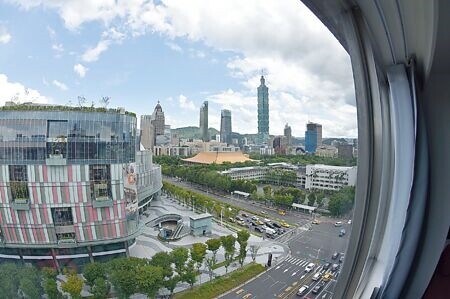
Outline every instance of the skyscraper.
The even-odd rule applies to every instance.
[[[154,111],[152,115],[152,125],[154,126],[155,134],[155,138],[159,135],[164,135],[165,127],[165,118],[164,113],[161,106],[159,100],[157,104],[155,107]]]
[[[292,133],[291,127],[286,123],[284,130],[284,135],[287,139],[287,145],[291,145]]]
[[[322,125],[320,124],[310,122],[308,123],[307,124],[307,129],[305,132],[305,151],[309,153],[315,153],[317,146],[322,144]]]
[[[232,142],[231,134],[232,132],[231,115],[231,111],[225,109],[221,111],[221,118],[220,137],[220,141],[224,143],[231,144]]]
[[[260,86],[257,88],[258,106],[258,139],[257,144],[263,144],[267,143],[269,136],[269,97],[268,88],[265,84],[264,76],[261,76],[260,82],[261,82]]]
[[[200,122],[199,126],[200,130],[200,134],[203,141],[209,141],[208,124],[208,101],[204,101],[201,107],[200,108]]]
[[[154,131],[154,127],[152,123],[152,116],[150,115],[142,115],[140,121],[141,139],[141,143],[146,150],[150,150],[153,151],[154,144],[155,138]]]

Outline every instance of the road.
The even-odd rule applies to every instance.
[[[230,195],[225,195],[208,191],[202,186],[179,180],[175,178],[164,176],[163,179],[168,181],[173,184],[186,188],[190,189],[205,195],[212,197],[217,200],[226,203],[231,204],[240,208],[261,213],[262,211],[266,212],[270,219],[280,219],[284,220],[289,223],[294,224],[304,224],[306,220],[311,220],[311,216],[306,214],[295,211],[288,211],[286,215],[282,216],[277,213],[276,209],[264,206],[265,205],[249,200],[244,200],[233,197]]]
[[[332,260],[331,255],[335,252],[344,253],[348,242],[351,226],[345,223],[342,227],[334,227],[334,221],[322,216],[322,222],[318,225],[311,225],[311,231],[308,226],[302,228],[298,228],[293,236],[289,237],[283,237],[283,243],[287,243],[291,250],[291,255],[281,262],[273,264],[271,268],[262,275],[254,280],[244,285],[240,288],[222,297],[224,299],[232,299],[237,298],[242,299],[269,298],[274,297],[282,299],[292,298],[296,298],[297,292],[301,286],[308,285],[310,289],[303,295],[312,298],[331,298],[336,281],[326,282],[317,295],[311,292],[317,284],[322,283],[321,279],[317,281],[311,281],[314,274],[320,271],[323,273],[322,266],[326,262],[339,264],[338,260]],[[305,272],[305,266],[312,261],[318,266],[310,273]],[[347,234],[343,237],[339,237],[339,232],[342,228],[346,228]]]

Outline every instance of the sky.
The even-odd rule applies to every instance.
[[[353,80],[349,56],[323,24],[298,0],[230,0],[224,1],[180,0],[0,0],[0,106],[11,99],[44,103],[78,105],[78,96],[84,96],[89,103],[98,103],[104,95],[111,98],[109,107],[123,107],[138,114],[150,114],[159,100],[166,115],[166,123],[174,128],[199,124],[199,110],[203,101],[209,101],[209,126],[220,129],[220,109],[231,109],[233,131],[241,133],[257,133],[257,89],[262,72],[269,88],[270,134],[282,136],[285,123],[290,124],[294,136],[303,137],[306,123],[310,121],[323,124],[323,137],[357,137],[356,109]]]

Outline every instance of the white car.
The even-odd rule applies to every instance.
[[[352,220],[348,220],[348,224],[352,224]]]
[[[309,263],[305,268],[305,272],[309,273],[310,272],[314,269],[315,265],[314,263]]]
[[[298,290],[297,294],[298,296],[302,296],[302,295],[306,294],[307,290],[308,292],[309,287],[308,285],[304,285]]]
[[[340,221],[336,221],[338,222],[335,222],[334,226],[337,227],[339,227],[343,225],[344,224]]]

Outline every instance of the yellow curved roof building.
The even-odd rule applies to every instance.
[[[222,164],[227,162],[230,163],[236,163],[250,161],[256,161],[251,159],[246,155],[241,152],[199,152],[196,156],[182,160],[189,163],[204,164]]]

